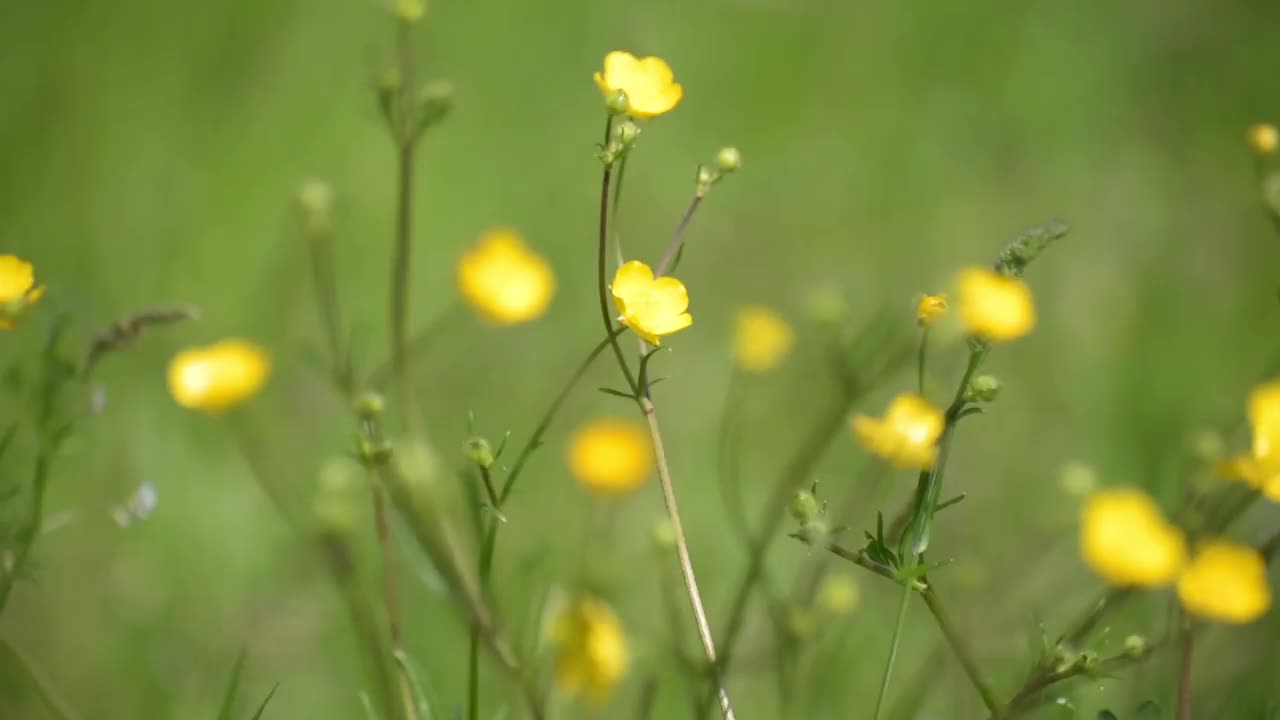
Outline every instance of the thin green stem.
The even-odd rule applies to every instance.
[[[655,271],[655,276],[662,276],[672,269],[683,245],[686,232],[696,212],[703,201],[702,193],[696,193],[681,220],[677,226],[660,262]]]
[[[751,543],[751,529],[742,495],[741,480],[738,464],[738,448],[741,435],[735,421],[739,414],[740,398],[741,373],[735,369],[730,376],[719,423],[718,439],[717,472],[722,498],[732,526],[746,542]]]
[[[419,137],[413,121],[414,105],[412,95],[415,90],[415,57],[411,24],[402,20],[398,25],[399,68],[401,84],[398,106],[398,125],[395,140],[397,152],[397,206],[391,278],[389,324],[392,364],[402,401],[402,412],[405,418],[412,417],[416,404],[408,364],[407,337],[408,315],[408,291],[412,257],[413,225],[413,202],[415,183],[415,157]]]
[[[504,482],[498,497],[498,505],[504,504],[509,496],[518,478],[532,455],[542,444],[542,439],[564,402],[595,360],[626,328],[619,327],[610,329],[610,335],[598,343],[587,355],[557,394],[543,415],[533,433],[518,454]]]
[[[602,174],[601,192],[599,210],[597,259],[597,286],[599,306],[604,327],[610,345],[629,389],[634,396],[639,396],[640,389],[617,339],[614,329],[608,297],[607,263],[608,220],[611,180],[613,164],[606,161]],[[614,116],[609,115],[606,120],[603,143],[608,144]]]
[[[398,595],[393,548],[383,489],[375,479],[371,484],[377,540],[382,561],[383,587],[383,596],[390,638],[392,655],[403,652],[402,624]],[[403,716],[408,720],[416,720],[417,712],[410,681],[405,672],[399,671],[397,675],[401,702],[403,707]]]
[[[922,330],[917,355],[917,381],[918,393],[923,397],[925,390],[925,384],[928,344],[930,333],[930,328],[926,325]]]
[[[0,568],[0,613],[5,608],[17,579],[24,571],[36,538],[39,534],[43,520],[44,504],[48,481],[52,449],[42,448],[36,456],[27,515],[16,539],[16,549],[7,568]]]
[[[344,396],[349,397],[354,393],[355,381],[351,366],[349,349],[344,347],[341,306],[337,288],[334,266],[333,233],[329,227],[308,229],[306,233],[312,272],[313,288],[322,326],[325,334],[335,383]]]
[[[77,716],[70,707],[57,693],[42,672],[37,669],[33,663],[11,643],[0,635],[0,650],[4,651],[25,676],[29,686],[35,690],[41,701],[52,716],[57,720],[74,720]]]
[[[993,687],[983,674],[969,646],[953,622],[934,586],[926,583],[927,588],[921,591],[921,595],[953,653],[959,661],[971,683],[977,691],[989,712],[998,712],[1001,706],[1000,701]]]
[[[912,591],[908,585],[904,585],[892,638],[889,655],[886,662],[872,720],[879,720],[885,700],[887,696],[893,671],[897,656],[905,619]]]

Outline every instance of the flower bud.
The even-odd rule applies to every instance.
[[[742,162],[741,154],[738,148],[730,146],[721,149],[717,154],[716,159],[716,165],[721,174],[728,174],[740,169]]]
[[[948,310],[948,302],[945,295],[926,295],[921,296],[917,304],[917,322],[922,328],[931,326]]]
[[[805,490],[795,492],[789,507],[791,515],[802,524],[808,523],[819,518],[822,512],[821,505],[813,493]]]
[[[715,170],[706,166],[699,166],[696,180],[699,192],[703,192],[718,180],[719,176]]]
[[[361,520],[363,504],[358,500],[362,484],[359,475],[359,468],[347,458],[332,458],[321,467],[315,495],[312,502],[312,514],[319,528],[326,532],[344,534],[353,531]]]
[[[1134,634],[1126,637],[1124,641],[1124,650],[1127,655],[1133,658],[1139,658],[1145,655],[1149,648],[1149,643],[1141,636]]]
[[[360,419],[367,421],[379,418],[383,413],[385,409],[385,401],[382,395],[375,392],[366,392],[356,399],[354,406],[355,411]]]
[[[297,200],[301,215],[303,228],[310,236],[326,234],[332,229],[332,217],[333,191],[331,186],[322,179],[311,178],[303,181],[298,191]]]
[[[1001,390],[1001,385],[998,379],[991,375],[984,374],[973,378],[965,388],[964,396],[965,402],[991,402],[995,400]]]
[[[397,19],[407,23],[415,23],[420,21],[423,17],[425,13],[425,4],[423,0],[393,0],[393,13]]]
[[[670,521],[664,518],[658,521],[655,525],[652,532],[652,537],[655,547],[660,550],[669,550],[674,548],[676,544],[676,538],[674,528]]]
[[[437,124],[445,118],[452,110],[454,89],[452,83],[446,80],[435,80],[422,87],[416,100],[417,130],[421,132]]]
[[[616,116],[626,115],[630,109],[629,101],[625,91],[618,89],[609,93],[605,98],[605,104],[608,111],[611,115]]]
[[[391,443],[385,440],[362,437],[358,439],[357,448],[359,459],[367,468],[379,467],[385,464],[392,456],[393,449]]]
[[[640,128],[633,120],[627,119],[617,125],[614,130],[614,141],[623,148],[627,148],[634,144],[640,132]]]
[[[1249,145],[1257,155],[1269,155],[1275,153],[1280,143],[1280,133],[1275,126],[1267,123],[1258,123],[1251,126],[1247,131],[1246,137]]]
[[[495,457],[491,446],[486,438],[475,436],[468,439],[465,444],[465,451],[468,458],[472,463],[482,468],[487,469],[491,468],[495,462]]]

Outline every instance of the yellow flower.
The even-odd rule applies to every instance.
[[[600,495],[613,496],[625,494],[638,488],[651,474],[654,462],[651,441],[645,428],[636,422],[614,418],[596,420],[577,430],[571,439],[568,454],[569,467],[572,473],[584,487]]]
[[[766,372],[777,366],[788,353],[794,344],[795,334],[790,325],[776,312],[770,308],[758,305],[742,307],[737,313],[733,352],[734,359],[740,368],[749,372]]]
[[[853,418],[852,427],[856,438],[866,449],[900,468],[925,469],[932,467],[937,453],[936,442],[943,430],[945,421],[943,413],[923,398],[915,394],[905,393],[896,397],[890,404],[883,420],[860,414]]]
[[[545,312],[555,292],[555,279],[551,266],[544,258],[528,249],[523,240],[516,232],[508,229],[493,229],[482,234],[476,246],[464,252],[458,264],[457,273],[458,286],[463,298],[486,318],[495,323],[504,325],[515,324],[535,319]]]
[[[1258,123],[1251,126],[1246,133],[1247,142],[1254,151],[1260,155],[1268,155],[1274,153],[1280,143],[1280,133],[1275,126],[1267,123]]]
[[[1031,292],[1028,286],[1018,278],[1002,275],[984,268],[970,267],[960,273],[957,285],[960,317],[968,330],[977,335],[996,341],[1006,341],[1018,338],[1028,333],[1036,323],[1036,313]]]
[[[945,295],[926,295],[921,296],[917,305],[917,320],[919,325],[923,327],[929,327],[948,310],[948,303]]]
[[[817,605],[831,615],[846,615],[852,612],[857,608],[860,598],[860,592],[856,581],[850,576],[846,574],[832,574],[823,579],[817,595]]]
[[[558,650],[555,669],[556,684],[563,693],[573,696],[581,694],[597,706],[604,705],[626,672],[629,661],[627,643],[621,623],[608,605],[594,598],[583,598],[563,610],[554,622],[553,637]]]
[[[168,369],[168,381],[170,393],[178,404],[184,407],[211,413],[226,411],[255,395],[265,384],[271,369],[271,360],[262,349],[244,340],[228,339],[208,346],[185,349],[173,357]]]
[[[1255,387],[1248,396],[1247,413],[1252,432],[1252,448],[1250,453],[1236,456],[1219,462],[1216,467],[1219,474],[1232,479],[1241,481],[1253,486],[1273,501],[1280,502],[1280,381],[1272,381]]]
[[[1237,624],[1252,622],[1264,614],[1271,604],[1271,594],[1268,586],[1266,563],[1258,551],[1248,546],[1224,541],[1212,541],[1199,547],[1178,582],[1177,591],[1183,605],[1190,613],[1221,622]]]
[[[621,90],[627,97],[630,115],[637,118],[650,118],[666,113],[675,107],[683,97],[682,85],[674,82],[673,73],[666,61],[657,57],[638,58],[625,51],[612,51],[604,58],[604,71],[594,73],[594,80],[606,97],[615,91]]]
[[[1080,549],[1083,558],[1093,571],[1110,583],[1121,586],[1157,587],[1173,583],[1184,565],[1186,554],[1185,540],[1180,530],[1166,520],[1153,500],[1140,490],[1122,488],[1099,491],[1088,497],[1081,512]]]
[[[667,276],[655,279],[652,269],[641,261],[630,261],[619,267],[612,284],[611,291],[620,313],[619,322],[631,328],[647,342],[654,346],[660,345],[660,337],[672,334],[690,326],[693,319],[688,312],[689,298],[685,286],[677,279]]]
[[[34,268],[32,264],[10,254],[0,255],[0,330],[9,330],[13,328],[25,309],[39,301],[45,290],[44,286],[35,286]]]

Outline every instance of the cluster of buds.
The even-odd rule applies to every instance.
[[[696,178],[696,195],[703,198],[710,188],[727,176],[740,169],[742,162],[741,152],[735,147],[730,146],[721,149],[717,154],[713,164],[699,166]]]
[[[822,542],[830,535],[831,531],[827,518],[827,506],[825,502],[818,499],[815,493],[816,487],[808,490],[800,490],[795,493],[789,506],[790,515],[800,524],[798,535],[805,542],[812,545]]]

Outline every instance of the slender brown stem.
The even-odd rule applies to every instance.
[[[1191,720],[1191,695],[1194,640],[1194,634],[1190,618],[1184,615],[1182,630],[1183,640],[1178,691],[1177,720]]]
[[[392,541],[383,488],[375,480],[371,484],[375,521],[375,528],[382,560],[383,594],[391,644],[392,655],[404,653],[401,621]],[[408,720],[416,720],[417,714],[411,685],[405,671],[397,672],[402,705],[404,709],[404,717]]]
[[[641,398],[640,405],[647,421],[654,450],[664,502],[673,531],[678,560],[694,616],[696,628],[706,657],[716,675],[713,680],[717,688],[717,697],[724,720],[733,720],[734,714],[728,694],[719,678],[719,672],[716,666],[716,649],[695,575],[680,516],[654,405],[648,398]]]

